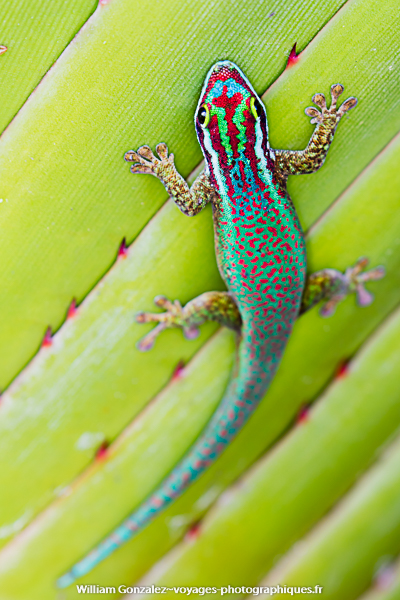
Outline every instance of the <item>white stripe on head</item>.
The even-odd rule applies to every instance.
[[[226,183],[225,178],[220,168],[218,157],[218,153],[214,149],[211,142],[211,137],[209,132],[206,128],[204,131],[204,137],[203,142],[205,148],[211,157],[211,160],[214,174],[219,190],[218,190],[221,195],[223,192],[226,187]]]
[[[262,146],[264,138],[263,133],[261,127],[261,121],[259,117],[256,121],[255,132],[256,132],[256,136],[255,153],[257,157],[260,161],[260,165],[262,166],[261,174],[265,175],[269,173],[267,162],[267,158],[265,154]],[[270,184],[270,176],[268,176],[268,181],[265,182]],[[269,144],[267,139],[267,147],[270,152]]]

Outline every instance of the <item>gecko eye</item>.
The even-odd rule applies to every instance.
[[[208,107],[206,105],[202,105],[199,109],[197,116],[198,121],[202,128],[206,128],[208,124],[210,119],[210,115]]]
[[[257,98],[253,97],[252,97],[250,101],[250,108],[252,113],[255,118],[256,119],[260,118],[263,112],[263,107],[262,107],[260,102]]]

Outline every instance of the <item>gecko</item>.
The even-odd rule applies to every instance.
[[[125,154],[125,160],[131,163],[132,174],[153,174],[163,183],[169,195],[184,214],[191,217],[199,213],[208,203],[212,204],[217,264],[228,290],[205,292],[182,307],[179,301],[157,296],[154,303],[165,312],[139,312],[135,319],[140,323],[156,323],[155,327],[137,344],[141,351],[150,350],[159,334],[168,328],[181,327],[188,340],[197,337],[201,324],[210,319],[237,332],[238,341],[236,366],[227,390],[210,421],[195,443],[156,490],[102,542],[58,580],[58,587],[66,587],[85,574],[140,531],[174,500],[218,458],[244,425],[265,394],[276,372],[297,317],[323,300],[322,316],[332,316],[338,303],[350,293],[355,293],[359,304],[364,307],[372,302],[373,296],[364,286],[366,281],[380,279],[384,274],[383,266],[367,271],[368,259],[362,258],[344,272],[328,268],[307,276],[305,240],[299,220],[287,190],[288,175],[315,173],[323,164],[337,126],[344,114],[357,105],[357,99],[351,96],[338,107],[336,102],[345,88],[340,84],[332,85],[330,108],[321,92],[311,98],[316,106],[305,108],[306,114],[316,126],[305,151],[274,150],[269,145],[266,108],[241,70],[231,61],[219,61],[207,73],[195,113],[195,128],[205,161],[205,167],[190,188],[178,171],[165,143],[156,145],[157,157],[146,144]]]

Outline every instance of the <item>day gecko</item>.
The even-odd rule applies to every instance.
[[[331,104],[328,110],[324,94],[316,94],[312,101],[320,108],[308,107],[305,112],[317,126],[305,151],[274,150],[270,148],[265,107],[240,69],[233,62],[223,61],[214,65],[207,75],[195,114],[195,129],[207,165],[190,188],[174,167],[174,158],[164,143],[157,144],[157,158],[148,145],[126,153],[125,160],[132,162],[131,173],[148,173],[157,176],[184,215],[195,216],[211,201],[213,211],[216,253],[219,269],[227,287],[227,292],[207,291],[184,306],[159,295],[154,303],[166,311],[159,313],[139,313],[136,320],[141,323],[156,322],[157,326],[138,343],[141,350],[149,350],[160,333],[169,327],[181,327],[187,338],[196,337],[199,326],[207,320],[213,320],[238,332],[238,358],[234,374],[217,410],[206,428],[192,447],[158,488],[119,527],[58,581],[59,587],[65,587],[90,570],[142,529],[192,483],[221,454],[245,423],[263,397],[278,367],[296,318],[321,300],[326,300],[321,310],[324,317],[332,314],[338,302],[351,292],[356,292],[359,304],[365,306],[372,302],[372,296],[364,287],[364,282],[381,278],[384,273],[382,266],[363,273],[368,261],[363,258],[343,274],[333,269],[325,269],[306,277],[306,252],[304,238],[296,212],[287,191],[286,184],[289,175],[312,173],[322,166],[340,118],[358,102],[353,96],[337,108],[337,100],[344,88],[340,83],[331,86]]]

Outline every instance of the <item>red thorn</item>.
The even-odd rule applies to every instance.
[[[193,524],[191,528],[186,532],[185,539],[188,541],[193,541],[199,537],[201,529],[200,524],[199,522]]]
[[[128,255],[127,254],[126,238],[124,237],[120,245],[118,252],[118,258],[124,258]]]
[[[299,61],[299,54],[297,54],[296,47],[297,43],[296,41],[289,55],[286,67],[286,69],[289,68],[295,64]]]
[[[99,461],[103,460],[107,457],[109,444],[107,441],[104,441],[100,446],[97,451],[95,456],[96,460],[100,460]]]
[[[296,424],[301,424],[307,422],[309,418],[310,407],[306,404],[303,404],[300,408],[300,409],[296,417]]]
[[[347,359],[343,359],[339,364],[336,370],[334,377],[336,379],[341,379],[347,376],[348,375],[349,367],[349,362],[351,362]]]
[[[6,52],[8,48],[6,46],[2,45],[0,45],[0,55],[5,53]]]
[[[52,345],[52,331],[50,325],[47,329],[41,344],[42,347],[47,347]]]
[[[77,313],[76,303],[76,299],[74,297],[68,309],[67,314],[67,319],[73,318]]]
[[[173,373],[172,376],[172,381],[178,380],[182,379],[184,370],[185,364],[183,360],[180,360],[175,368]]]

